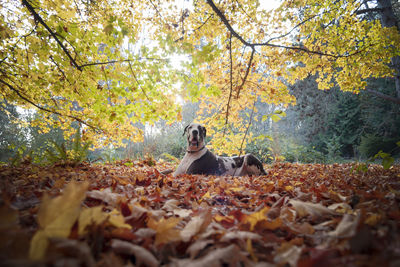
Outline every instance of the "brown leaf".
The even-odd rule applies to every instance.
[[[327,208],[320,204],[317,204],[309,202],[305,202],[297,200],[292,199],[288,201],[293,207],[296,211],[298,216],[300,217],[304,217],[305,216],[310,215],[313,217],[320,217],[326,215],[332,215],[337,213]]]
[[[246,259],[244,255],[240,252],[240,248],[233,244],[223,248],[218,248],[210,252],[206,255],[198,259],[194,260],[189,260],[185,259],[183,260],[179,260],[173,259],[173,265],[171,266],[184,267],[190,266],[193,267],[216,266],[221,266],[222,262],[230,265],[228,266],[236,266],[242,260]]]
[[[354,215],[349,214],[345,214],[340,222],[337,226],[335,230],[328,233],[329,236],[337,238],[348,238],[354,236],[356,233],[358,225],[360,220],[361,214],[362,213],[358,212]]]
[[[142,264],[146,266],[152,267],[156,267],[160,265],[158,261],[155,257],[154,255],[144,248],[126,241],[122,241],[117,239],[113,239],[112,241],[111,239],[111,246],[115,252],[123,254],[132,255],[134,255],[136,259],[138,267]]]
[[[291,266],[297,266],[297,263],[299,259],[303,249],[303,247],[298,246],[292,244],[292,243],[286,242],[288,243],[283,243],[281,247],[278,249],[278,253],[276,254],[274,258],[274,262],[280,265],[283,265],[287,263]]]
[[[189,241],[191,237],[200,232],[204,230],[210,223],[212,219],[211,213],[208,209],[200,215],[192,218],[189,222],[180,233],[181,237],[182,237],[182,241],[187,242]]]

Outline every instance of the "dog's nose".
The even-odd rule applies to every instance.
[[[197,130],[193,130],[192,133],[195,137],[196,136],[198,135],[198,131]]]

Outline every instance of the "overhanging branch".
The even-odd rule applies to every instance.
[[[39,109],[43,111],[64,117],[64,116],[70,118],[83,124],[91,128],[95,131],[99,132],[103,132],[101,129],[92,125],[77,117],[70,115],[65,115],[53,110],[48,109],[37,104],[32,101],[23,95],[22,95],[20,91],[15,88],[15,87],[3,80],[0,80],[0,82],[7,86],[9,88],[13,91],[23,100],[34,106]]]
[[[393,97],[379,92],[371,89],[365,89],[365,91],[381,98],[400,105],[400,98]]]
[[[56,41],[70,60],[73,65],[79,70],[82,71],[82,69],[72,57],[68,50],[58,38],[57,36],[43,20],[40,16],[35,10],[31,4],[26,0],[22,0],[22,2],[32,14],[36,20],[46,28],[46,29]]]
[[[226,17],[217,7],[212,0],[207,0],[207,2],[213,10],[218,16],[227,28],[231,34],[235,37],[242,43],[247,46],[249,46],[253,48],[253,49],[258,46],[267,46],[277,48],[285,48],[283,49],[302,51],[311,54],[336,58],[348,57],[360,53],[360,51],[356,51],[355,53],[351,54],[340,55],[325,53],[318,51],[316,51],[310,50],[304,47],[296,46],[288,46],[275,44],[271,44],[269,39],[267,42],[259,43],[251,43],[243,39],[243,37],[238,34],[233,28]]]

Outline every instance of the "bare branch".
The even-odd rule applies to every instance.
[[[244,78],[243,77],[241,85],[238,88],[236,98],[238,98],[241,90],[243,87],[245,83],[250,70],[251,66],[255,51],[254,47],[252,47],[252,51],[247,68]]]
[[[380,12],[384,9],[380,8],[370,8],[366,9],[358,10],[354,13],[358,15],[367,13],[376,12]]]
[[[230,107],[230,103],[233,91],[233,67],[232,48],[232,34],[231,32],[229,39],[229,46],[230,64],[230,90],[227,106],[225,117],[225,123],[224,127],[223,136],[225,136],[226,130],[227,124],[228,126],[229,111]]]
[[[365,89],[366,92],[373,94],[381,98],[394,103],[400,105],[400,98],[393,97],[379,92],[371,89]]]

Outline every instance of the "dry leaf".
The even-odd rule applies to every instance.
[[[283,265],[287,263],[291,266],[297,266],[297,262],[299,259],[302,252],[303,247],[297,246],[288,242],[283,244],[282,244],[281,248],[279,248],[278,252],[275,256],[274,258],[274,262],[280,265]]]
[[[326,215],[332,215],[337,213],[327,208],[320,204],[317,204],[309,202],[305,202],[297,200],[292,199],[288,201],[293,207],[296,211],[298,216],[300,217],[304,217],[305,216],[310,215],[314,217],[320,217]]]
[[[163,244],[179,240],[181,239],[180,232],[180,231],[176,229],[176,225],[181,221],[179,220],[181,219],[172,217],[167,219],[162,218],[161,220],[157,221],[151,218],[149,219],[148,223],[148,227],[156,231],[156,235],[155,244],[157,247],[159,244]]]
[[[112,206],[116,206],[117,204],[124,196],[120,194],[114,193],[111,192],[111,188],[107,188],[102,191],[98,190],[94,190],[87,192],[87,197],[89,197],[95,199],[101,200],[106,203]]]
[[[117,239],[113,239],[112,241],[111,239],[111,246],[115,252],[123,254],[132,255],[134,255],[138,266],[145,265],[143,266],[155,267],[159,266],[159,262],[158,261],[155,257],[154,255],[144,248],[126,241],[122,241]]]
[[[191,237],[205,229],[210,223],[212,219],[210,211],[205,212],[199,216],[193,217],[180,233],[181,237],[182,237],[182,241],[187,242],[189,241]]]
[[[345,214],[340,222],[337,226],[335,230],[328,233],[329,236],[337,238],[348,238],[354,236],[356,233],[358,225],[360,220],[361,215],[360,211],[355,214],[357,215]]]
[[[30,251],[29,254],[31,259],[38,260],[44,258],[48,243],[47,238],[56,237],[64,238],[69,236],[72,227],[79,215],[81,203],[85,197],[85,193],[88,187],[88,183],[86,182],[79,184],[71,181],[61,195],[52,199],[46,194],[44,195],[38,214],[38,223],[41,229],[34,236],[31,241]]]

